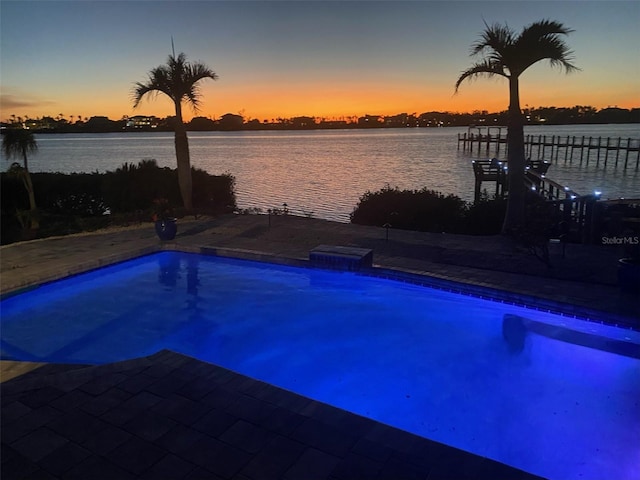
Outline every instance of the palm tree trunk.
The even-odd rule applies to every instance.
[[[507,139],[508,151],[508,196],[507,209],[502,229],[502,234],[509,234],[521,227],[524,221],[525,209],[525,186],[524,179],[526,162],[525,157],[523,123],[522,113],[520,109],[518,77],[514,75],[509,78],[510,101]]]
[[[28,163],[27,156],[25,151],[23,151],[24,171],[23,178],[23,182],[28,194],[30,210],[30,228],[34,230],[39,228],[39,222],[36,203],[34,190],[32,181],[28,167]]]
[[[179,101],[175,102],[176,113],[175,136],[175,146],[177,163],[178,179],[180,189],[184,207],[187,212],[192,212],[192,182],[189,147],[185,126],[182,119],[181,106]]]

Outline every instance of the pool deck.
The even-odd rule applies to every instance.
[[[96,366],[30,364],[25,362],[1,362],[2,442],[2,478],[165,479],[381,479],[428,478],[521,479],[537,477],[501,464],[375,422],[178,353],[165,351],[152,356],[108,365]],[[564,257],[559,250],[551,252],[552,269],[502,237],[477,237],[397,231],[384,229],[287,216],[229,216],[181,221],[176,241],[160,244],[150,224],[99,232],[26,242],[0,247],[0,292],[4,294],[107,264],[164,249],[198,251],[291,263],[305,263],[310,250],[320,245],[338,245],[372,249],[375,267],[470,284],[472,294],[499,291],[516,304],[527,296],[552,309],[636,328],[640,326],[640,301],[633,295],[620,293],[616,285],[616,259],[624,254],[620,247],[568,245]]]

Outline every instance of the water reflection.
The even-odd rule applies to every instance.
[[[198,288],[200,285],[200,281],[198,275],[198,267],[199,261],[194,257],[190,256],[187,261],[187,294],[194,296],[197,300],[198,292]]]
[[[158,255],[158,264],[159,268],[158,279],[160,284],[172,290],[175,288],[180,277],[180,259],[178,256],[169,254]]]

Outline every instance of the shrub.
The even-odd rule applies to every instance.
[[[119,213],[141,211],[148,211],[153,207],[154,201],[161,198],[167,201],[174,211],[180,211],[181,197],[178,183],[177,170],[166,167],[162,168],[158,167],[155,160],[143,160],[138,165],[130,164],[125,164],[112,172],[106,172],[103,187],[106,202],[113,213]],[[213,214],[233,211],[236,207],[235,192],[235,179],[231,174],[212,175],[203,170],[192,168],[193,196],[193,205],[196,212]]]
[[[503,198],[489,198],[485,193],[477,203],[468,203],[464,221],[464,233],[475,235],[494,235],[500,233],[506,212],[507,199]]]
[[[177,175],[177,171],[167,167],[163,168],[158,167],[156,160],[143,160],[136,165],[131,163],[126,163],[112,172],[108,172],[104,175],[102,189],[105,199],[105,203],[109,206],[111,213],[120,213],[150,210],[155,199],[164,198],[172,205],[180,205],[180,196]]]
[[[359,203],[351,214],[352,223],[381,226],[388,224],[394,228],[418,231],[458,233],[477,235],[492,235],[500,233],[506,209],[506,199],[498,198],[491,198],[484,192],[479,202],[468,204],[455,195],[447,195],[425,188],[421,190],[401,190],[387,186],[376,192],[366,192],[360,199]]]
[[[86,217],[103,215],[107,210],[103,197],[101,186],[102,180],[101,175],[97,173],[88,174],[34,173],[32,176],[37,205],[39,210],[62,215],[76,215]]]
[[[463,228],[463,222],[466,205],[464,201],[455,195],[445,195],[439,192],[424,188],[420,190],[401,190],[387,186],[376,192],[366,192],[360,199],[359,203],[350,215],[352,223],[382,226],[389,223],[393,228],[421,231],[459,233]]]
[[[150,220],[154,200],[165,199],[174,212],[180,212],[181,199],[176,169],[159,168],[155,160],[144,160],[137,164],[125,163],[114,171],[88,174],[32,173],[32,176],[41,223],[38,237],[72,233],[106,227],[111,220],[124,222]],[[193,192],[194,208],[197,213],[218,214],[232,211],[236,208],[234,176],[228,174],[216,176],[199,169],[193,169]],[[0,178],[1,206],[1,243],[5,244],[20,240],[22,233],[18,215],[29,208],[28,198],[20,179],[8,173],[1,173]]]
[[[193,204],[196,211],[212,214],[233,212],[236,208],[235,187],[235,177],[228,173],[220,175],[210,175],[206,171],[199,169],[192,169],[193,191]]]

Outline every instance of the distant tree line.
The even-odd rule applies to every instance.
[[[361,128],[422,128],[478,125],[507,125],[508,110],[499,112],[477,111],[469,113],[440,112],[436,111],[421,113],[403,113],[388,116],[376,115],[353,116],[334,118],[303,116],[289,118],[253,119],[237,114],[228,113],[215,120],[207,117],[199,116],[186,123],[187,131],[285,130],[338,129]],[[119,120],[112,120],[104,116],[85,117],[59,114],[56,118],[47,116],[36,118],[22,117],[11,115],[10,120],[2,123],[2,127],[7,127],[20,125],[37,133],[105,133],[127,131],[174,131],[175,117],[171,116],[163,118],[138,116],[134,117],[123,117]],[[611,107],[598,110],[594,107],[577,105],[572,107],[544,107],[524,108],[523,112],[527,125],[616,124],[640,123],[640,108],[627,109]]]

